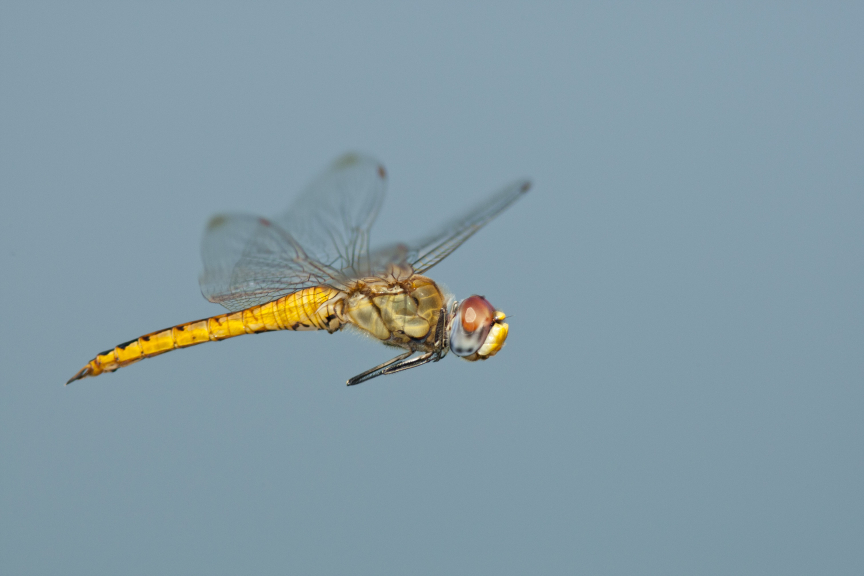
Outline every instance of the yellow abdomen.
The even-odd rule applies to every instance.
[[[316,286],[287,295],[274,301],[246,309],[183,324],[142,336],[99,354],[69,380],[67,384],[80,379],[114,371],[129,364],[179,348],[183,348],[210,341],[217,341],[242,335],[277,330],[327,330],[332,333],[344,325],[342,292],[328,286]]]

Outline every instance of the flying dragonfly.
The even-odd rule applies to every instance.
[[[413,242],[393,244],[370,250],[368,236],[385,196],[386,170],[374,158],[348,153],[335,161],[309,185],[286,212],[272,219],[243,214],[215,215],[207,225],[202,244],[203,271],[200,277],[201,292],[208,300],[228,308],[228,313],[178,325],[145,335],[98,354],[66,383],[99,375],[172,350],[248,334],[279,330],[325,330],[332,334],[350,326],[403,353],[348,380],[348,386],[437,361],[450,352],[470,362],[492,358],[503,346],[508,334],[507,316],[477,294],[458,302],[424,274],[529,190],[530,182],[522,180],[511,183],[435,231]]]

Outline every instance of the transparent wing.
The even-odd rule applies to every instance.
[[[348,280],[360,273],[369,261],[368,236],[384,197],[386,173],[381,165],[371,158],[350,154],[340,158],[307,187],[290,209],[274,220],[243,214],[218,215],[212,218],[206,229],[202,243],[203,272],[200,278],[201,293],[208,299],[234,311],[270,301],[297,290],[320,284],[344,288]]]
[[[523,180],[514,182],[500,190],[487,199],[468,210],[461,216],[450,221],[434,233],[412,243],[387,246],[370,254],[370,262],[398,261],[410,264],[418,275],[426,272],[445,258],[486,224],[498,215],[530,189],[530,182]]]
[[[208,300],[223,305],[233,312],[270,301],[300,289],[321,284],[327,284],[344,287],[346,278],[339,270],[335,270],[308,256],[303,249],[290,234],[278,225],[266,219],[247,214],[226,214],[213,217],[207,227],[202,248],[202,255],[205,267],[199,280],[202,293]]]
[[[386,186],[386,173],[382,165],[374,159],[356,154],[346,154],[338,159],[314,181],[310,184],[292,205],[273,221],[288,231],[306,251],[309,256],[335,269],[349,270],[359,263],[368,259],[369,245],[369,231],[377,216],[384,199]]]

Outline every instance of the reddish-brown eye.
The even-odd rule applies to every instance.
[[[475,295],[464,300],[462,304],[462,316],[461,321],[463,329],[469,334],[484,326],[489,326],[493,323],[495,311],[492,306],[485,298]]]

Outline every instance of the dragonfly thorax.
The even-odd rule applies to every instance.
[[[345,314],[352,324],[385,343],[417,351],[428,351],[433,349],[436,329],[445,300],[443,293],[431,279],[417,274],[406,279],[388,278],[367,278],[357,281],[349,291],[345,300]]]

